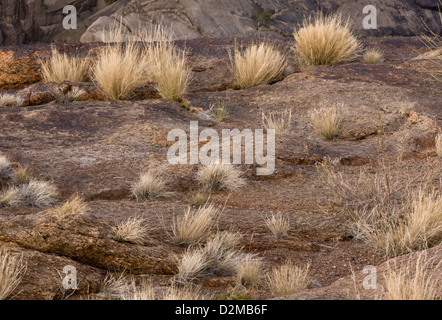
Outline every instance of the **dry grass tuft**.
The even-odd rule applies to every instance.
[[[205,273],[208,265],[205,254],[200,250],[188,249],[182,257],[178,263],[178,273],[175,278],[178,283],[185,285],[190,283]]]
[[[424,262],[425,254],[421,253],[415,262],[409,262],[398,268],[396,270],[390,269],[385,278],[384,292],[382,296],[382,300],[435,300],[438,298],[437,293],[439,286],[439,282],[431,277],[430,272],[434,267],[428,265],[435,263],[431,261]]]
[[[197,175],[197,179],[204,189],[211,191],[221,190],[230,191],[235,191],[240,189],[246,185],[246,181],[243,177],[243,173],[231,164],[222,164],[210,163],[199,168]]]
[[[145,240],[147,234],[150,229],[146,224],[145,220],[143,218],[135,217],[131,217],[124,221],[119,223],[114,227],[112,228],[112,232],[115,238],[120,241],[125,241],[137,244],[143,244]]]
[[[162,294],[161,300],[205,300],[204,296],[202,296],[200,291],[197,287],[193,286],[179,287],[174,286],[172,287],[171,287]]]
[[[22,206],[49,207],[57,202],[58,195],[58,191],[56,187],[50,183],[31,179],[28,184],[24,184],[14,188],[14,186],[2,191],[0,194],[0,205],[6,206],[17,207]]]
[[[14,256],[9,253],[4,249],[0,249],[0,300],[4,300],[10,296],[20,283],[23,276],[26,271],[26,263],[24,262],[22,257]]]
[[[30,182],[31,178],[30,173],[28,167],[18,166],[15,170],[14,168],[13,176],[15,183],[19,185],[26,184]],[[1,173],[0,175],[1,177]]]
[[[290,134],[291,127],[292,113],[292,109],[286,109],[285,111],[279,112],[271,112],[267,115],[262,111],[262,121],[263,125],[266,130],[274,129],[276,134]]]
[[[358,215],[355,227],[355,232],[357,237],[368,243],[377,251],[388,257],[398,256],[415,251],[423,250],[442,243],[442,198],[440,193],[436,191],[426,194],[422,190],[411,195],[409,201],[399,206],[391,208],[376,207],[367,213]]]
[[[12,175],[12,166],[9,160],[4,156],[0,155],[0,180],[3,179],[9,179]]]
[[[179,52],[171,43],[165,42],[161,42],[147,47],[144,61],[149,78],[153,82],[156,89],[158,91],[162,98],[170,100],[181,101],[191,81],[191,69],[188,65],[186,54],[186,52]]]
[[[262,260],[258,258],[253,254],[243,254],[238,260],[236,267],[236,281],[239,285],[250,286],[258,285],[261,280],[263,275]]]
[[[99,294],[104,297],[114,299],[119,299],[130,296],[132,287],[129,281],[124,272],[118,274],[114,274],[110,273],[106,274],[106,275],[101,285],[101,288]]]
[[[90,62],[89,58],[71,57],[64,53],[60,53],[55,49],[53,49],[51,58],[47,61],[41,61],[41,70],[44,81],[49,82],[51,81],[59,83],[64,81],[77,82],[82,82],[87,80],[88,74],[90,67]]]
[[[249,46],[242,52],[237,46],[234,51],[234,58],[230,53],[230,58],[234,75],[237,83],[242,89],[250,88],[262,84],[266,84],[270,83],[282,74],[286,65],[285,57],[270,43],[262,42],[262,43]]]
[[[159,173],[155,173],[153,169],[149,169],[146,173],[142,173],[139,177],[138,181],[132,185],[131,191],[136,200],[147,200],[151,201],[156,199],[170,196],[171,192],[168,191],[167,184],[166,180],[161,177]]]
[[[207,202],[209,198],[209,196],[207,193],[203,192],[197,192],[195,193],[191,194],[188,200],[189,204],[199,207]]]
[[[122,300],[142,300],[146,301],[155,300],[156,298],[156,294],[153,286],[151,282],[146,281],[142,281],[139,287],[136,285],[135,281],[132,281],[131,286],[129,291],[123,293],[121,297]]]
[[[290,225],[289,218],[284,215],[280,212],[276,213],[278,214],[273,214],[269,217],[267,217],[265,221],[266,225],[268,228],[277,239],[282,238],[287,236],[290,228]]]
[[[185,286],[185,287],[173,285],[173,286],[164,291],[160,294],[155,290],[152,284],[146,281],[141,282],[140,286],[136,286],[135,282],[132,280],[130,291],[126,292],[121,298],[124,300],[190,300],[200,300],[204,299],[200,292],[199,288],[194,286]]]
[[[209,109],[209,114],[214,120],[218,122],[222,122],[229,114],[229,112],[226,106],[225,100],[223,99],[217,99],[216,103],[212,104]]]
[[[364,63],[369,64],[378,64],[383,62],[384,60],[384,56],[382,52],[380,50],[376,49],[369,49],[364,53],[363,58],[362,57]]]
[[[50,215],[58,219],[58,220],[62,220],[82,215],[87,211],[88,207],[83,198],[77,195],[75,195],[66,201],[62,206],[55,208],[51,209],[49,212]]]
[[[438,157],[442,158],[442,133],[439,133],[436,138],[435,142],[436,150]]]
[[[140,49],[136,44],[129,42],[124,45],[120,45],[113,47],[108,47],[102,50],[99,54],[95,65],[92,71],[94,81],[107,97],[112,100],[121,100],[129,98],[133,95],[135,89],[140,86],[144,85],[147,81],[145,71],[143,65],[143,57]]]
[[[192,210],[190,206],[183,216],[174,218],[172,226],[172,238],[175,244],[182,245],[192,245],[197,243],[207,237],[218,214],[218,211],[213,204],[206,204],[200,207],[196,210]]]
[[[202,251],[207,262],[207,271],[216,275],[230,275],[234,273],[237,261],[240,256],[239,244],[242,236],[238,233],[226,232],[218,232],[208,241]]]
[[[5,93],[1,94],[0,95],[0,107],[21,107],[24,103],[24,99],[20,97],[11,94]]]
[[[158,42],[171,41],[174,35],[161,24],[156,25],[152,28],[143,27],[141,25],[135,28],[131,29],[127,28],[123,23],[116,21],[107,28],[98,33],[99,41],[109,44],[111,43],[132,42],[142,41],[147,42]]]
[[[273,295],[278,296],[283,296],[293,294],[302,290],[306,288],[308,284],[308,278],[309,264],[306,268],[302,268],[295,266],[291,262],[287,262],[280,266],[272,268],[272,269],[267,275],[267,283]]]
[[[310,117],[315,131],[327,140],[331,140],[335,138],[338,134],[341,126],[342,120],[339,109],[335,106],[331,107],[320,107],[315,109],[310,112]]]
[[[68,103],[72,102],[76,100],[81,96],[86,93],[85,90],[75,87],[71,90],[67,92],[63,92],[62,88],[57,88],[50,92],[58,103]]]
[[[357,39],[352,33],[350,29],[350,24],[349,20],[343,20],[342,16],[338,14],[327,16],[320,14],[313,23],[311,20],[305,20],[302,27],[294,32],[294,37],[296,41],[295,48],[300,64],[304,66],[319,65],[334,65],[352,61],[357,58],[358,53],[360,49],[360,45]]]

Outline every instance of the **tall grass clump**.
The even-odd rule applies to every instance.
[[[345,20],[338,14],[327,16],[319,14],[314,21],[304,19],[303,26],[294,31],[295,45],[295,51],[302,66],[323,65],[336,65],[352,61],[357,58],[360,49],[360,45],[357,39],[353,34],[350,27],[350,23],[349,19]]]
[[[51,81],[59,83],[64,81],[77,82],[82,82],[87,80],[88,74],[90,66],[90,62],[89,58],[70,56],[65,53],[61,53],[57,50],[53,49],[50,59],[46,61],[41,61],[41,71],[43,80],[47,82]]]
[[[243,50],[235,46],[234,54],[230,54],[230,58],[233,72],[237,83],[242,89],[250,88],[262,84],[266,84],[270,83],[282,74],[286,65],[286,61],[284,55],[279,52],[274,45],[266,42],[252,45]]]
[[[156,44],[147,46],[145,54],[145,67],[150,80],[163,99],[178,101],[181,101],[191,81],[191,69],[188,65],[186,51],[180,51],[172,44],[168,42],[161,42]]]
[[[93,80],[108,98],[112,100],[122,100],[130,98],[133,94],[136,88],[143,85],[147,82],[145,71],[143,67],[143,56],[142,51],[133,41],[128,43],[104,48],[98,55],[96,63],[92,70]]]

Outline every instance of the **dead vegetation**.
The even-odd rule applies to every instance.
[[[53,209],[49,210],[48,214],[54,217],[59,220],[62,220],[71,218],[82,215],[87,211],[88,207],[83,198],[77,195],[75,195],[68,199],[63,205]]]
[[[24,261],[22,256],[18,256],[11,253],[2,248],[0,250],[0,300],[4,300],[8,298],[14,291],[19,285],[26,270],[26,262]]]
[[[143,244],[150,229],[147,225],[145,220],[140,217],[131,217],[126,220],[119,223],[112,228],[112,233],[115,238],[120,241],[125,241],[130,242],[136,244]]]
[[[282,265],[273,268],[268,272],[266,276],[266,280],[267,284],[274,296],[284,296],[293,294],[298,292],[307,288],[309,277],[308,278],[309,266],[308,264],[306,267],[301,267],[295,266],[292,262],[288,261]]]
[[[87,57],[82,57],[70,56],[65,53],[61,53],[55,49],[53,49],[52,54],[49,60],[45,61],[41,61],[41,71],[43,79],[47,82],[51,81],[59,83],[64,81],[77,82],[82,82],[87,80],[89,72],[90,66],[90,59]]]
[[[250,88],[262,84],[266,84],[270,83],[280,76],[284,70],[286,63],[284,55],[280,53],[274,45],[266,42],[262,42],[259,44],[252,45],[243,50],[240,48],[236,47],[233,54],[230,54],[230,58],[232,66],[233,73],[237,83],[242,89]]]
[[[200,167],[197,173],[197,179],[203,188],[209,191],[223,190],[224,191],[235,191],[240,189],[246,185],[246,181],[244,177],[242,172],[234,166],[230,164],[225,164],[209,163],[211,164],[204,165]]]
[[[350,27],[350,19],[344,20],[340,14],[327,16],[320,14],[313,20],[305,20],[301,28],[297,29],[294,33],[295,42],[295,51],[301,66],[324,65],[336,65],[352,61],[356,59],[360,50],[360,45],[357,39],[353,34]]]

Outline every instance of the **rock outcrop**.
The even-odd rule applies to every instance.
[[[378,26],[377,30],[366,30],[361,26],[365,15],[362,10],[367,3],[361,0],[302,0],[298,1],[248,0],[121,0],[92,0],[84,1],[72,0],[68,1],[56,0],[5,0],[0,3],[0,45],[7,45],[31,43],[66,42],[90,42],[98,40],[97,34],[118,20],[124,24],[126,33],[133,33],[140,27],[149,28],[160,22],[168,27],[177,40],[202,37],[220,37],[267,36],[274,35],[291,36],[294,28],[306,17],[313,16],[319,11],[327,13],[339,11],[353,20],[355,30],[361,37],[382,36],[412,36],[424,32],[424,23],[436,33],[442,31],[435,0],[396,0],[388,1],[374,0],[369,3],[377,8]],[[65,5],[75,5],[78,16],[78,25],[76,30],[64,30],[62,24],[64,16],[62,10]]]

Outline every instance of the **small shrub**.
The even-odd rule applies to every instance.
[[[51,81],[59,83],[64,81],[77,82],[82,82],[87,80],[90,64],[89,58],[71,57],[64,53],[61,53],[54,49],[53,48],[51,58],[47,61],[41,61],[41,70],[44,81],[49,82]]]
[[[168,191],[166,180],[161,177],[159,173],[155,173],[153,169],[149,169],[146,173],[141,174],[137,182],[132,185],[132,194],[136,200],[147,200],[151,201],[160,198],[167,197],[172,193]]]
[[[357,39],[351,32],[349,20],[344,21],[340,14],[325,16],[321,14],[314,21],[308,20],[304,21],[302,27],[294,32],[294,37],[296,42],[295,46],[295,50],[301,65],[307,66],[316,65],[334,65],[349,62],[356,58],[360,49],[360,45]]]
[[[22,278],[26,271],[26,263],[24,262],[22,257],[15,256],[10,254],[4,249],[0,249],[0,300],[4,300],[9,297],[21,282]]]
[[[286,263],[280,266],[272,268],[270,272],[267,275],[267,283],[273,295],[277,296],[281,296],[290,295],[298,292],[306,288],[308,284],[308,274],[309,266],[302,268],[295,266],[290,262],[286,262]]]
[[[363,56],[363,62],[367,64],[378,64],[383,62],[384,60],[384,56],[382,52],[377,49],[371,49],[367,51],[366,51]]]
[[[87,211],[87,205],[81,197],[76,195],[67,200],[62,206],[55,208],[49,211],[49,215],[53,216],[59,220],[63,220],[77,216],[82,215]]]
[[[274,129],[276,134],[290,134],[291,127],[292,113],[292,109],[286,109],[285,111],[279,112],[271,112],[267,114],[262,111],[262,123],[266,130]]]
[[[136,217],[131,217],[133,218],[129,218],[123,222],[118,223],[115,227],[112,228],[112,232],[115,238],[120,241],[125,241],[137,244],[143,244],[149,229],[144,219]]]
[[[0,107],[21,107],[24,103],[24,99],[20,97],[11,94],[5,93],[1,94],[0,95]]]
[[[272,82],[282,74],[286,65],[285,57],[270,43],[263,42],[259,44],[250,46],[242,52],[238,47],[235,48],[234,53],[234,57],[230,56],[233,71],[237,84],[243,89],[250,88],[262,84],[267,84]]]
[[[222,164],[210,163],[199,168],[197,175],[197,179],[202,186],[204,188],[209,191],[223,190],[228,191],[235,191],[240,189],[246,185],[246,181],[243,177],[243,174],[236,168],[230,164]]]
[[[341,127],[342,119],[339,109],[335,106],[333,107],[322,107],[314,109],[310,113],[310,117],[315,131],[327,140],[331,140],[335,138],[338,134]]]
[[[289,219],[280,212],[276,213],[278,214],[273,214],[269,217],[267,217],[265,221],[266,225],[268,228],[276,238],[282,238],[287,236],[290,228],[290,224]]]

